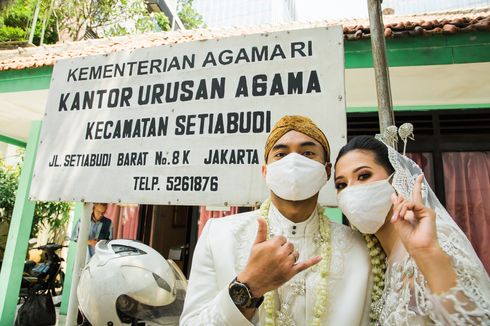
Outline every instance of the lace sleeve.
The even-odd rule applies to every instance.
[[[439,294],[434,294],[428,293],[428,298],[433,307],[431,316],[434,321],[446,325],[490,325],[490,281],[488,276],[472,247],[460,229],[450,223],[444,223],[438,227],[438,234],[439,242],[443,250],[451,257],[457,277],[457,282],[456,286],[446,292]],[[448,214],[444,211],[438,210],[436,214]]]

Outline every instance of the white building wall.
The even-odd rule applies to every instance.
[[[195,9],[202,15],[205,23],[211,28],[237,26],[245,26],[269,24],[275,24],[294,20],[294,10],[290,12],[289,8],[294,8],[294,0],[195,0],[193,4]]]

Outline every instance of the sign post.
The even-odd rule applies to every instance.
[[[70,288],[70,293],[66,323],[66,325],[77,325],[78,307],[77,288],[81,273],[86,261],[88,236],[91,216],[93,204],[85,203],[84,202],[83,213],[80,219],[79,232],[77,243],[76,256],[72,274],[72,280]]]
[[[373,65],[375,73],[378,106],[378,110],[380,133],[383,134],[387,127],[395,124],[389,75],[389,71],[386,52],[386,44],[384,34],[384,26],[382,18],[381,4],[382,0],[368,0],[368,7],[370,26],[370,30],[373,61]]]
[[[77,253],[77,242],[73,241],[73,239],[70,239],[67,258],[65,268],[65,276],[63,284],[63,290],[61,303],[59,311],[61,315],[66,315],[68,310],[69,296],[70,298],[72,280],[73,276],[73,270],[76,257]],[[72,225],[75,226],[78,224],[81,217],[83,215],[84,203],[76,203],[74,210],[74,219]],[[70,232],[74,229],[73,229],[68,231]]]

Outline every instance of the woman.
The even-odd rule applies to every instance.
[[[373,325],[490,325],[490,280],[470,243],[437,199],[425,180],[419,167],[412,161],[373,137],[361,136],[353,139],[340,150],[335,166],[335,181],[339,206],[354,228],[364,234],[371,254],[373,286],[370,318]]]

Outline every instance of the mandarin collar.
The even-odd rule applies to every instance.
[[[269,219],[272,225],[270,226],[272,235],[282,235],[288,238],[303,237],[308,234],[311,234],[318,230],[319,225],[318,222],[318,213],[316,208],[309,217],[303,222],[295,223],[290,220],[280,213],[280,212],[271,202],[269,210]]]

